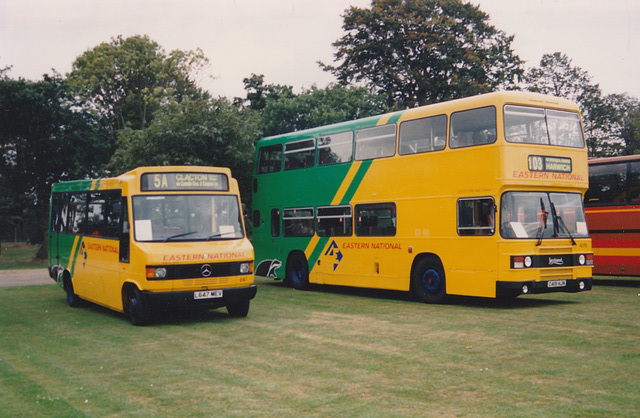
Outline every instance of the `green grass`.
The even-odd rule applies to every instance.
[[[259,289],[247,319],[229,319],[224,309],[201,314],[161,314],[150,327],[132,327],[123,316],[91,304],[77,309],[67,307],[63,290],[54,285],[0,288],[0,410],[3,416],[33,415],[37,416],[224,415],[228,416],[283,415],[324,416],[457,415],[486,416],[634,416],[640,403],[640,316],[638,288],[602,286],[581,294],[555,294],[521,297],[507,304],[487,299],[458,298],[446,305],[425,305],[407,300],[404,294],[325,287],[308,292],[293,291],[267,279],[257,278]]]
[[[0,270],[7,269],[18,269],[41,268],[46,268],[47,266],[46,260],[35,260],[35,256],[40,246],[23,243],[14,243],[0,242]]]

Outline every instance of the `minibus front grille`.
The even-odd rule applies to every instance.
[[[222,263],[205,263],[199,264],[177,265],[147,266],[147,269],[158,269],[162,268],[166,269],[166,273],[165,277],[160,277],[148,278],[148,280],[170,280],[210,278],[232,276],[243,275],[240,271],[240,267],[244,262],[224,262]]]

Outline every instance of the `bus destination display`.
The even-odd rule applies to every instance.
[[[181,191],[185,190],[196,191],[229,191],[227,175],[220,173],[179,172],[174,173],[146,173],[141,176],[141,191]]]
[[[548,172],[571,173],[572,171],[572,162],[570,158],[546,156],[533,155],[529,155],[529,170],[532,171]]]

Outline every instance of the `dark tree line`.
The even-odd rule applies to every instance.
[[[51,183],[64,180],[116,175],[141,165],[199,164],[230,167],[240,183],[243,201],[250,203],[250,185],[254,143],[261,137],[383,113],[389,111],[502,89],[525,89],[567,97],[579,103],[591,156],[640,153],[640,107],[637,99],[622,95],[604,95],[585,70],[575,67],[567,56],[560,53],[546,54],[537,67],[527,69],[511,47],[513,38],[489,24],[489,16],[477,7],[460,0],[373,0],[370,8],[348,8],[343,16],[344,35],[334,43],[334,63],[320,66],[335,75],[338,82],[322,88],[315,86],[296,93],[292,86],[265,83],[264,76],[253,74],[245,79],[245,97],[235,98],[213,97],[196,84],[197,74],[208,66],[208,60],[200,50],[167,52],[146,36],[118,37],[85,52],[74,61],[71,72],[64,77],[58,74],[45,75],[41,81],[12,80],[9,67],[0,71],[0,197],[0,238],[17,225],[29,231],[28,238],[37,243],[43,241]]]

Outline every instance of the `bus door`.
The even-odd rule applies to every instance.
[[[454,252],[455,259],[445,261],[447,265],[455,264],[455,269],[450,269],[447,284],[447,292],[454,294],[463,294],[468,293],[476,296],[495,297],[495,284],[498,262],[496,253],[497,249],[495,219],[496,210],[495,199],[489,195],[481,197],[466,197],[458,199],[456,203],[456,213],[457,233],[452,242],[459,250]]]
[[[282,242],[281,238],[282,232],[281,226],[282,224],[282,210],[278,207],[270,207],[268,213],[263,217],[261,215],[259,220],[262,227],[269,228],[270,234],[261,234],[261,240],[265,241],[260,246],[263,250],[256,254],[260,259],[256,258],[256,267],[255,274],[259,276],[267,277],[275,279],[284,279],[287,257],[282,247],[277,244]]]

